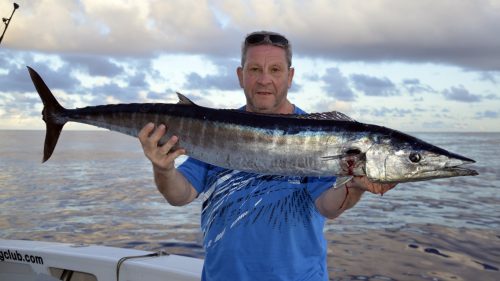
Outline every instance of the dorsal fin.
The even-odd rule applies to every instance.
[[[178,104],[191,105],[198,106],[195,103],[188,98],[182,94],[178,92],[175,93],[177,94],[179,99]]]
[[[304,119],[311,119],[328,120],[343,121],[347,121],[356,122],[355,120],[348,116],[343,113],[336,111],[332,111],[330,112],[312,113],[310,114],[296,115],[293,117]]]

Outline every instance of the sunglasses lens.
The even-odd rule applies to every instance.
[[[256,44],[261,42],[265,40],[266,35],[262,34],[255,34],[251,35],[246,38],[246,42],[249,44]]]
[[[277,44],[284,46],[288,45],[288,40],[284,37],[280,35],[269,35],[269,37],[272,43]]]

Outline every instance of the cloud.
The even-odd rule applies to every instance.
[[[218,74],[202,76],[196,72],[192,72],[186,76],[186,82],[184,87],[188,89],[198,89],[202,90],[215,89],[219,90],[228,91],[240,89],[239,85],[236,78],[236,74],[230,75],[226,74],[218,75]]]
[[[145,71],[141,71],[143,72],[138,72],[134,75],[128,76],[127,78],[128,86],[136,88],[142,88],[143,90],[147,90],[145,89],[150,86],[149,85],[146,81],[147,81],[147,72]]]
[[[75,89],[75,85],[79,85],[79,81],[72,76],[70,68],[62,67],[56,70],[43,61],[37,60],[35,54],[21,52],[16,59],[16,63],[8,62],[10,63],[0,65],[0,69],[6,70],[5,74],[0,74],[0,92],[21,92],[34,91],[34,87],[29,75],[26,65],[31,67],[38,72],[50,89],[59,89],[71,91]],[[6,53],[0,53],[1,56]]]
[[[0,66],[0,98],[9,112],[21,112],[25,114],[40,106],[41,102],[29,75],[26,65],[30,66],[37,71],[49,88],[65,107],[72,108],[76,106],[102,104],[113,102],[137,102],[142,95],[147,98],[148,92],[152,91],[147,81],[149,76],[155,75],[149,59],[124,61],[119,64],[114,63],[114,57],[108,57],[80,55],[46,55],[41,53],[2,51],[0,55],[2,64]],[[14,60],[4,58],[16,55]],[[92,77],[103,77],[97,81]],[[128,71],[124,71],[127,63]],[[23,96],[28,93],[29,98]],[[4,108],[1,112],[8,112]]]
[[[111,98],[118,103],[124,103],[137,102],[139,95],[139,90],[132,87],[122,87],[117,84],[113,82],[111,83],[94,87],[91,90],[93,99],[91,101],[95,104],[104,104],[109,102],[107,101]]]
[[[323,90],[329,95],[334,96],[337,100],[346,101],[354,101],[356,98],[356,94],[352,90],[349,85],[349,79],[342,74],[338,68],[328,68],[325,73],[320,79],[324,82],[325,86],[323,86]]]
[[[483,97],[488,100],[500,100],[500,96],[496,94],[492,94],[494,93],[486,95]]]
[[[387,78],[379,78],[362,74],[354,74],[350,76],[354,84],[355,89],[364,93],[369,96],[394,96],[400,94],[394,83]]]
[[[444,122],[440,120],[436,120],[432,121],[422,122],[422,127],[426,129],[431,129],[440,130],[449,128],[449,124]]]
[[[441,108],[435,107],[430,109],[427,115],[427,116],[431,116],[432,119],[439,120],[446,120],[446,119],[450,120],[457,119],[455,118],[454,118],[451,111],[447,108]]]
[[[500,115],[498,111],[486,110],[485,111],[477,112],[476,113],[474,118],[477,119],[496,119],[500,117]]]
[[[459,65],[468,68],[500,70],[500,61],[494,58],[500,57],[500,37],[496,34],[497,26],[500,26],[500,5],[499,1],[477,0],[455,1],[451,0],[393,1],[389,0],[369,1],[358,0],[329,2],[322,0],[273,2],[272,4],[260,5],[258,0],[234,3],[234,1],[226,0],[220,7],[230,19],[231,24],[249,29],[257,27],[270,28],[289,34],[297,52],[315,57],[321,56],[350,61],[381,61],[430,62]]]
[[[36,116],[37,117],[41,116],[41,101],[37,96],[28,94],[19,94],[21,93],[14,94],[10,94],[0,93],[0,117],[2,118],[14,116],[21,116],[24,118],[32,116]]]
[[[417,106],[416,108],[415,106],[414,110],[413,108],[414,112],[420,113],[424,113],[430,111],[426,108],[422,108]]]
[[[149,55],[159,52],[186,53],[201,53],[207,51],[212,54],[224,54],[223,42],[228,43],[227,31],[221,29],[209,3],[191,0],[181,1],[123,1],[75,0],[69,1],[43,0],[41,1],[32,1],[21,4],[23,12],[16,14],[16,25],[10,28],[9,40],[14,48],[28,48],[46,52],[89,53],[105,55],[118,55],[122,56],[139,55]],[[3,4],[0,8],[1,11],[7,5]],[[49,32],[47,26],[51,27]]]
[[[302,91],[304,87],[300,84],[295,81],[295,78],[294,80],[293,78],[292,83],[291,87],[290,87],[288,92],[291,93],[298,93]]]
[[[462,102],[479,102],[482,100],[482,96],[470,93],[464,86],[461,85],[457,87],[452,86],[450,89],[446,89],[443,91],[443,95],[446,99],[451,100]]]
[[[175,95],[175,91],[171,90],[168,90],[164,92],[157,92],[151,91],[147,93],[146,98],[153,100],[157,100],[162,103],[166,102],[169,99],[173,99],[173,100],[177,99],[177,96]]]
[[[496,83],[500,82],[500,72],[488,71],[484,71],[479,73],[480,77],[479,79],[482,81],[488,81],[494,84],[498,84]]]
[[[292,42],[296,54],[320,58],[328,58],[349,61],[379,61],[430,62],[456,65],[469,69],[500,71],[500,36],[496,33],[500,22],[500,2],[488,0],[445,0],[397,1],[385,0],[373,1],[355,0],[330,2],[322,0],[264,2],[260,0],[239,1],[223,0],[210,2],[193,0],[177,1],[121,1],[75,0],[69,1],[44,0],[22,2],[22,12],[17,13],[5,43],[10,48],[22,50],[33,49],[46,52],[85,53],[121,56],[150,56],[161,52],[172,53],[204,54],[217,57],[237,56],[244,35],[252,30],[270,29],[285,33]],[[2,2],[0,10],[10,10],[11,2]]]
[[[147,59],[140,61],[134,60],[129,64],[125,63],[121,66],[115,68],[113,63],[104,62],[104,66],[111,66],[106,70],[100,70],[108,72],[109,75],[113,75],[103,83],[86,87],[85,91],[93,96],[92,102],[96,104],[101,104],[107,102],[118,103],[135,103],[145,98],[149,98],[161,100],[165,100],[168,95],[174,95],[175,91],[168,89],[152,89],[150,82],[156,83],[164,81],[156,70],[152,69],[151,61]],[[128,71],[123,70],[127,67]],[[103,63],[98,61],[97,64]]]
[[[407,90],[410,94],[411,95],[413,95],[421,93],[434,93],[436,92],[431,86],[421,83],[419,79],[403,79],[402,84],[403,88]]]
[[[233,59],[212,58],[206,62],[213,64],[216,68],[215,74],[208,74],[203,76],[196,72],[189,73],[186,77],[186,81],[183,88],[189,89],[202,90],[214,89],[218,90],[227,91],[237,90],[241,89],[238,80],[236,73],[236,69],[240,63]]]
[[[383,106],[383,107],[373,109],[369,111],[371,115],[378,117],[404,117],[408,115],[413,113],[413,111],[409,109],[392,108],[388,108]]]
[[[1,84],[0,92],[26,92],[33,91],[34,87],[29,77],[27,69],[11,67],[6,74],[0,74],[0,86]]]
[[[99,76],[112,77],[120,74],[124,71],[122,67],[111,61],[109,57],[100,56],[94,55],[70,54],[72,55],[62,55],[61,59],[69,64],[68,68],[72,69],[77,68],[84,71],[92,76]]]

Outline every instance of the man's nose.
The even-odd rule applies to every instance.
[[[264,85],[268,84],[272,82],[271,75],[268,71],[263,71],[259,77],[260,78],[256,81],[259,83]]]

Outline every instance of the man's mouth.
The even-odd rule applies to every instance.
[[[271,92],[261,91],[257,91],[256,94],[259,95],[267,96],[268,95],[272,95],[272,93]]]

